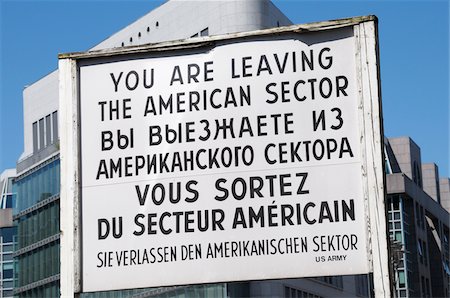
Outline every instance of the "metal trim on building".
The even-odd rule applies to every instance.
[[[30,207],[20,212],[13,216],[13,220],[15,221],[26,215],[27,215],[33,212],[33,211],[37,211],[42,208],[51,203],[59,200],[60,198],[60,194],[58,193],[46,199],[41,201]]]
[[[13,293],[15,294],[13,295],[17,295],[23,292],[42,286],[56,281],[60,279],[60,274],[57,274],[35,282],[29,284],[25,286],[19,287],[14,289]]]
[[[28,252],[32,251],[48,244],[56,241],[60,239],[60,233],[53,235],[23,248],[19,249],[15,251],[13,256],[16,257],[18,257]]]
[[[59,152],[56,153],[56,154],[52,156],[48,159],[44,161],[36,166],[28,170],[21,173],[17,176],[14,179],[15,182],[31,174],[47,165],[56,160],[59,159]]]

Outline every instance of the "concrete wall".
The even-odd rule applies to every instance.
[[[422,187],[422,181],[421,158],[420,149],[418,145],[412,141],[409,137],[399,137],[397,138],[389,138],[389,142],[394,153],[399,166],[402,173],[403,173],[421,187]]]
[[[423,187],[424,191],[430,195],[433,199],[439,203],[440,203],[439,179],[439,174],[437,165],[433,163],[428,163],[426,164],[422,164],[422,171]]]
[[[0,228],[8,227],[12,227],[13,226],[12,215],[12,208],[9,208],[5,209],[0,209]]]
[[[450,179],[448,178],[441,178],[439,181],[440,191],[441,205],[446,211],[450,213]]]

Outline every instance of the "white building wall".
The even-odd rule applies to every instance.
[[[422,172],[423,188],[425,192],[433,198],[436,202],[440,203],[441,201],[440,197],[439,184],[439,174],[438,167],[436,164],[432,163],[423,163],[422,166]]]
[[[278,26],[291,25],[289,19],[285,16],[268,0],[227,0],[221,1],[211,0],[195,1],[173,0],[165,3],[98,44],[90,50],[96,50],[115,47],[134,45],[188,38],[208,27],[208,35],[213,35],[261,29]],[[23,93],[24,119],[24,151],[19,159],[19,162],[33,154],[33,140],[32,123],[36,121],[58,109],[58,72],[57,70],[25,88]]]
[[[19,161],[33,154],[33,137],[32,124],[36,121],[57,110],[58,110],[58,94],[59,88],[58,81],[59,71],[54,71],[33,84],[24,89],[23,96],[24,129],[24,151],[20,157]]]
[[[123,29],[94,47],[92,50],[150,43],[188,38],[208,28],[209,35],[214,35],[254,30],[292,24],[270,1],[264,0],[239,0],[217,1],[194,1],[172,0],[157,8]]]

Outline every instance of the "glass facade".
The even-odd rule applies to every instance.
[[[19,268],[27,268],[27,270],[19,270],[19,277],[17,285],[19,287],[59,274],[59,240],[51,241],[45,241],[49,236],[59,235],[59,222],[58,218],[59,212],[59,202],[49,205],[39,212],[19,220],[18,227],[18,240],[17,251],[24,251],[17,258]],[[39,243],[39,247],[28,251],[29,245]]]
[[[230,293],[228,288],[235,288],[229,287],[225,284],[205,284],[207,285],[184,286],[171,287],[159,288],[137,289],[117,291],[98,292],[90,293],[84,293],[80,294],[80,298],[133,298],[131,297],[140,298],[148,297],[161,298],[177,298],[196,297],[201,298],[214,297],[218,298],[235,297],[245,297],[245,296],[234,293]]]
[[[13,177],[9,177],[3,181],[1,181],[0,185],[0,209],[13,208],[14,208],[15,204],[16,196],[13,189]]]
[[[285,291],[284,296],[286,298],[322,298],[324,297],[314,294],[301,290],[289,287],[285,287]]]
[[[49,278],[58,276],[60,270],[59,251],[60,250],[59,241],[55,241],[55,242],[47,244],[38,249],[19,255],[17,263],[19,270],[18,278],[16,284],[16,289],[30,284],[39,282],[43,284],[26,291],[19,293],[19,297],[59,297],[59,278],[52,282],[54,283],[49,282],[44,284],[43,280]]]
[[[60,164],[59,157],[53,157],[20,176],[16,178],[14,185],[17,195],[17,205],[15,211],[15,222],[17,226],[17,243],[15,249],[16,255],[15,260],[18,273],[15,285],[15,297],[59,297],[60,248],[59,232],[60,234],[59,216]]]
[[[15,236],[16,232],[16,227],[5,227],[0,229],[0,297],[13,297],[13,291],[15,275],[13,255],[14,251]]]
[[[17,249],[21,249],[35,243],[54,235],[59,234],[59,201],[56,201],[44,206],[41,208],[33,211],[23,216],[18,219],[18,240]]]
[[[396,297],[411,297],[410,281],[412,273],[409,267],[410,261],[407,254],[409,247],[409,217],[405,210],[404,201],[401,195],[390,195],[387,200],[388,216],[388,225],[391,244],[392,263],[394,267],[394,272]]]
[[[31,207],[37,203],[59,193],[60,185],[60,165],[59,158],[49,162],[44,162],[44,164],[39,166],[35,169],[17,178],[14,185],[18,198],[15,213],[17,213]]]
[[[7,170],[1,174],[2,178],[0,178],[0,225],[0,298],[9,297],[13,297],[14,280],[17,272],[14,267],[14,247],[16,240],[17,229],[8,218],[15,202],[15,195],[13,191],[13,178],[16,172],[11,170]],[[2,216],[7,216],[5,221]]]

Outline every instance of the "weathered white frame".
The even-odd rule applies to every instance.
[[[80,167],[78,81],[78,60],[83,59],[115,56],[209,46],[218,41],[240,39],[257,36],[267,36],[285,33],[297,33],[327,30],[344,27],[353,26],[356,44],[356,57],[359,99],[359,120],[362,124],[360,132],[362,165],[361,174],[367,178],[364,187],[368,233],[367,243],[370,267],[373,274],[375,297],[390,297],[391,287],[388,260],[388,247],[385,206],[384,202],[385,194],[384,156],[383,149],[384,143],[381,108],[380,80],[379,76],[377,19],[373,16],[359,17],[248,32],[137,46],[80,53],[61,54],[59,58],[60,86],[59,93],[61,144],[60,152],[61,164],[61,190],[60,194],[61,206],[61,297],[73,297],[82,290],[81,267],[80,183],[81,175]]]

